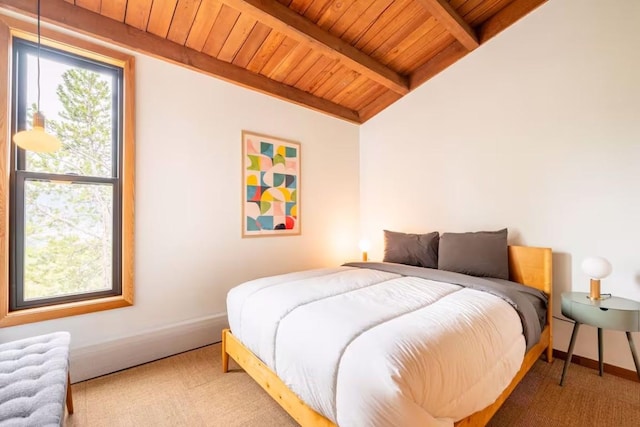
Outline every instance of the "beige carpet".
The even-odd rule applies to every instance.
[[[296,426],[295,422],[257,385],[231,361],[233,372],[221,374],[220,348],[218,344],[185,353],[124,371],[73,385],[75,414],[67,418],[67,426],[110,426],[222,426],[226,427],[241,426]],[[494,427],[537,426],[550,427],[561,426],[640,427],[640,384],[606,374],[601,379],[595,371],[572,364],[563,388],[558,385],[563,362],[557,359],[552,365],[539,360],[489,424]]]

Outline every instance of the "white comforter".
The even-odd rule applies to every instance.
[[[229,292],[227,302],[231,332],[263,361],[307,404],[340,426],[422,426],[447,426],[491,404],[507,386],[521,365],[525,351],[525,342],[518,313],[507,303],[494,295],[451,284],[368,269],[342,267],[294,273],[255,280],[238,286]]]

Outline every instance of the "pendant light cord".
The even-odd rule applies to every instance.
[[[40,0],[38,0],[37,3],[37,107],[38,113],[40,110],[40,48],[41,38],[40,21],[41,9],[40,11],[41,4]]]

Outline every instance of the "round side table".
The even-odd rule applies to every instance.
[[[625,331],[629,344],[638,376],[640,379],[640,366],[637,353],[631,333],[640,331],[640,302],[618,297],[612,297],[599,300],[591,300],[588,293],[582,292],[569,292],[561,294],[561,309],[564,316],[575,321],[560,382],[563,386],[566,373],[570,364],[580,324],[587,324],[598,328],[598,341],[599,375],[603,376],[603,350],[602,329]]]

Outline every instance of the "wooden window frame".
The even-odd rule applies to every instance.
[[[45,28],[41,30],[42,44],[121,67],[123,68],[124,90],[122,172],[122,190],[121,272],[122,291],[121,295],[65,303],[47,306],[10,311],[9,302],[10,273],[9,269],[10,255],[10,188],[11,157],[15,146],[12,142],[10,120],[11,98],[12,40],[14,36],[29,40],[36,40],[36,25],[6,16],[0,15],[0,57],[5,66],[0,67],[0,327],[12,326],[134,305],[134,192],[135,142],[135,85],[134,81],[135,65],[134,57],[96,44]]]

